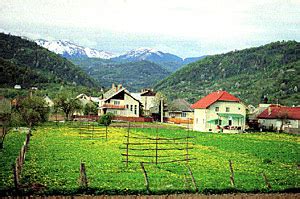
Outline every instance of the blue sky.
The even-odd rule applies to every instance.
[[[81,45],[115,53],[120,53],[141,47],[148,47],[176,54],[182,57],[187,57],[223,53],[228,51],[262,45],[273,41],[284,40],[295,40],[300,41],[300,0],[196,0],[87,0],[8,0],[0,2],[0,31],[25,36],[34,39],[42,38],[50,40],[56,40],[60,39],[69,40]]]

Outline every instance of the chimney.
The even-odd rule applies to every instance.
[[[268,110],[268,115],[271,115],[271,107],[269,105]]]
[[[112,89],[114,89],[115,88],[115,84],[113,82],[112,84]]]
[[[118,89],[122,89],[122,84],[119,84],[118,87]]]

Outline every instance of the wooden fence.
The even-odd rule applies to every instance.
[[[121,121],[134,122],[153,122],[153,118],[149,117],[131,117],[119,116],[115,116],[114,115],[113,120]]]
[[[156,136],[154,137],[139,136],[130,134],[130,124],[129,122],[127,133],[125,137],[124,147],[120,148],[126,151],[121,154],[126,159],[122,162],[125,162],[128,167],[128,163],[139,163],[141,162],[145,164],[158,164],[187,161],[187,164],[191,160],[196,159],[191,157],[190,150],[193,149],[193,144],[190,139],[195,138],[190,136],[187,130],[187,136],[181,137],[170,138],[162,137],[158,136],[158,130],[156,127]]]
[[[107,125],[106,127],[105,125],[105,129],[101,129],[97,128],[99,126],[94,124],[96,123],[92,122],[82,122],[79,127],[79,132],[80,138],[89,138],[93,139],[100,138],[104,138],[108,139],[108,135],[110,132]]]
[[[18,190],[20,186],[20,180],[23,167],[23,166],[25,162],[25,158],[27,150],[28,152],[28,147],[30,139],[31,134],[31,130],[30,128],[27,134],[26,133],[26,138],[23,145],[20,150],[18,157],[16,159],[15,163],[13,165],[14,183],[15,189]]]

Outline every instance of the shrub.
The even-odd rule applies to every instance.
[[[101,125],[108,126],[110,125],[112,120],[114,116],[112,113],[108,113],[103,115],[99,118],[98,123]]]

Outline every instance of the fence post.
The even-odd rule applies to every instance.
[[[18,172],[19,174],[18,169],[19,171],[18,166],[18,158],[16,158],[16,160],[14,164],[12,164],[13,173],[14,181],[14,186],[17,191],[19,187],[19,177]]]
[[[85,188],[87,188],[88,184],[86,173],[85,165],[82,161],[80,164],[80,187]]]
[[[106,126],[106,141],[108,138],[108,126]]]
[[[234,173],[232,165],[232,161],[230,159],[229,161],[229,165],[231,174],[230,179],[231,184],[234,188],[235,184],[234,177]]]
[[[128,122],[128,127],[127,136],[126,151],[126,165],[128,168],[128,161],[129,153],[128,155],[129,151],[129,143],[130,129],[130,122]]]
[[[271,185],[268,180],[268,179],[264,172],[263,171],[262,176],[268,189],[272,189]]]
[[[192,171],[189,165],[187,165],[187,167],[189,171],[189,173],[191,177],[194,187],[196,192],[198,192],[198,188],[196,184],[195,179],[193,175]]]
[[[155,160],[156,166],[158,163],[158,126],[156,129],[156,140],[155,138],[156,143],[155,144],[156,148],[155,153],[156,151],[155,157],[156,159]]]
[[[189,150],[188,152],[189,144],[189,129],[187,132],[186,145],[186,162],[189,163]]]
[[[149,182],[147,174],[145,169],[144,166],[143,162],[140,163],[144,176],[145,182],[145,183],[147,194],[150,194]]]

